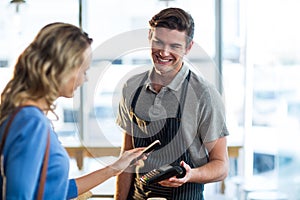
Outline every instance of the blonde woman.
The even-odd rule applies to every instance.
[[[51,126],[46,114],[48,112],[54,112],[53,102],[59,97],[72,97],[75,90],[79,87],[87,80],[86,73],[90,65],[92,53],[91,46],[92,40],[79,28],[70,24],[62,23],[53,23],[43,27],[30,45],[29,45],[19,57],[15,66],[14,75],[5,88],[1,96],[0,113],[0,138],[3,143],[1,168],[2,175],[0,179],[0,184],[2,188],[1,193],[2,199],[33,199],[38,198],[42,168],[46,163],[46,177],[42,193],[42,199],[68,199],[73,198],[87,191],[111,177],[116,175],[128,167],[131,161],[141,154],[142,148],[127,151],[114,163],[85,176],[75,179],[68,179],[69,169],[69,158],[65,150],[58,140],[57,136]],[[21,108],[12,121],[9,127],[6,139],[3,135],[10,119],[17,108]],[[42,161],[48,154],[48,162]],[[48,143],[50,147],[46,148]],[[45,153],[47,149],[50,151]]]

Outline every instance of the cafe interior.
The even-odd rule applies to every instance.
[[[92,37],[93,59],[88,73],[89,81],[82,86],[71,99],[59,98],[56,103],[57,120],[50,115],[58,137],[70,156],[70,177],[77,177],[114,162],[119,155],[122,141],[122,131],[115,123],[122,85],[130,76],[151,65],[147,37],[149,27],[148,22],[153,14],[164,8],[171,7],[181,7],[193,16],[195,23],[194,48],[185,59],[192,64],[194,71],[202,75],[217,87],[224,100],[227,126],[230,134],[227,138],[230,169],[225,181],[205,184],[205,199],[222,200],[296,200],[300,198],[300,127],[300,39],[299,41],[300,29],[298,25],[300,1],[294,0],[126,0],[1,0],[0,5],[0,93],[11,77],[16,59],[43,26],[52,22],[67,22],[80,27]],[[91,199],[114,199],[115,177],[113,177],[91,190],[92,195]]]

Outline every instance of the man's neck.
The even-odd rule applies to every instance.
[[[151,81],[151,84],[153,88],[156,92],[158,92],[160,91],[162,87],[166,86],[171,83],[174,78],[180,70],[181,70],[182,66],[177,70],[174,70],[167,73],[162,74],[156,72],[158,71],[154,70],[153,71],[150,77]]]

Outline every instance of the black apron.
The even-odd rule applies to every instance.
[[[138,117],[135,112],[135,108],[140,94],[147,78],[147,74],[143,79],[141,85],[137,90],[134,96],[131,104],[130,113],[132,120],[132,138],[134,147],[143,147],[147,146],[157,139],[160,140],[161,144],[160,148],[152,153],[148,157],[144,162],[144,167],[136,167],[136,173],[134,177],[135,180],[131,186],[128,199],[139,200],[145,200],[151,197],[163,197],[169,200],[203,200],[203,193],[204,185],[197,183],[187,183],[177,188],[169,187],[165,187],[158,184],[145,185],[139,181],[140,177],[151,170],[156,169],[166,164],[179,165],[182,160],[184,161],[193,168],[194,166],[192,162],[190,154],[181,130],[181,117],[186,95],[191,72],[190,71],[184,81],[179,103],[178,104],[177,113],[175,118],[165,118],[153,121],[144,120]]]

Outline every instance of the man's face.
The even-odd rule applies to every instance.
[[[150,30],[149,35],[149,39],[151,47],[151,53],[153,62],[156,72],[162,75],[168,73],[177,73],[180,69],[182,65],[183,57],[185,55],[189,52],[191,48],[193,43],[186,45],[186,36],[185,32],[181,32],[177,30],[172,30],[165,28],[160,27],[156,28]]]

